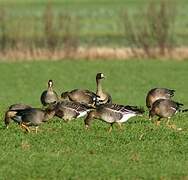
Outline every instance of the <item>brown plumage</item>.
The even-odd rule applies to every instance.
[[[42,104],[44,105],[42,106],[47,106],[47,105],[56,103],[58,101],[58,97],[57,93],[53,90],[53,82],[54,81],[50,80],[48,82],[48,89],[42,92],[41,97],[40,99]]]
[[[93,92],[88,90],[84,90],[76,89],[74,90],[73,90],[69,92],[63,92],[61,95],[62,100],[68,100],[82,104],[88,107],[95,107],[97,99],[98,96]]]
[[[173,101],[170,99],[159,99],[153,103],[152,107],[149,112],[149,114],[150,120],[154,115],[155,117],[155,115],[159,117],[157,123],[159,125],[161,118],[166,118],[168,119],[167,124],[169,123],[169,119],[173,116],[178,112],[184,112],[188,111],[188,109],[184,109],[184,110],[181,109],[183,105],[184,104],[182,104],[178,102]]]
[[[65,100],[68,100],[80,103],[88,107],[95,107],[97,103],[97,105],[101,104],[112,103],[112,99],[110,95],[108,93],[104,92],[102,88],[101,81],[104,77],[105,76],[101,73],[97,73],[96,78],[96,85],[97,83],[96,93],[93,92],[88,90],[75,89],[69,92],[64,92],[61,94],[61,98]]]
[[[108,131],[111,131],[113,124],[116,123],[121,126],[122,123],[127,121],[130,118],[134,116],[143,114],[144,112],[144,110],[143,109],[136,106],[127,106],[115,104],[104,104],[106,105],[101,105],[97,106],[97,108],[88,113],[87,117],[85,119],[85,124],[86,128],[88,128],[93,120],[94,119],[99,119],[108,123],[111,124],[110,130]]]
[[[174,115],[179,111],[183,111],[183,112],[187,110],[181,110],[181,107],[184,105],[182,104],[169,99],[158,99],[158,100],[154,102],[152,107],[149,113],[149,115],[151,118],[156,115],[160,118],[170,118]]]
[[[8,112],[12,110],[21,110],[33,108],[29,105],[18,103],[19,104],[14,104],[10,106],[9,107],[7,111],[5,112],[5,116],[4,120],[6,127],[7,125],[7,128],[10,123],[11,119],[8,115]]]
[[[173,90],[165,88],[153,88],[155,89],[151,89],[148,93],[146,97],[146,107],[147,105],[148,109],[151,109],[152,105],[156,100],[161,99],[171,99],[172,96],[173,98],[175,90]]]
[[[64,121],[69,121],[73,119],[79,118],[85,116],[90,109],[89,109],[85,106],[84,105],[77,102],[67,100],[63,100],[65,101],[58,102],[55,109],[55,115],[60,118],[66,120]]]
[[[28,132],[30,132],[30,130],[28,126],[35,126],[36,128],[36,133],[37,131],[37,127],[42,123],[47,121],[52,118],[55,114],[55,108],[51,106],[50,106],[44,110],[39,108],[34,108],[18,109],[14,109],[8,110],[5,114],[5,124],[7,128],[9,124],[10,123],[7,123],[6,119],[11,119],[16,122],[23,128]]]

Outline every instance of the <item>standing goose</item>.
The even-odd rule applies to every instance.
[[[10,106],[9,107],[5,114],[5,118],[4,121],[7,128],[8,128],[8,124],[10,124],[10,122],[11,118],[9,118],[8,113],[10,110],[21,110],[33,108],[29,105],[27,105],[19,103],[20,104],[14,104]]]
[[[7,126],[10,124],[8,123],[7,123],[6,119],[11,119],[18,123],[18,124],[28,132],[30,132],[30,130],[28,126],[35,126],[36,134],[37,132],[38,126],[43,122],[45,122],[52,118],[55,114],[55,110],[54,107],[51,106],[50,108],[50,106],[44,110],[37,108],[32,108],[20,109],[8,110],[5,115],[5,125]]]
[[[53,82],[54,81],[50,80],[48,82],[48,89],[44,91],[43,92],[41,95],[41,104],[42,102],[43,106],[46,106],[50,104],[56,103],[58,101],[58,97],[57,93],[53,90]]]
[[[127,106],[115,104],[107,104],[103,105],[100,105],[95,109],[88,113],[88,114],[84,121],[85,123],[86,128],[88,128],[90,125],[93,119],[99,119],[106,122],[111,124],[109,131],[110,132],[111,132],[113,124],[116,123],[121,127],[121,125],[122,123],[127,121],[130,118],[134,116],[143,114],[144,112],[144,110],[143,109],[136,106]]]
[[[97,73],[96,78],[96,86],[97,84],[96,94],[99,96],[98,101],[99,99],[99,104],[107,104],[107,103],[111,104],[112,102],[112,97],[110,96],[111,95],[103,91],[101,83],[102,79],[106,78],[105,77],[103,73]]]
[[[60,118],[66,120],[64,121],[69,121],[73,119],[79,118],[85,116],[90,109],[89,109],[85,106],[84,105],[77,102],[70,101],[68,100],[63,100],[65,101],[58,102],[55,109],[55,116],[59,117]]]
[[[156,100],[161,99],[171,99],[172,96],[173,98],[175,90],[173,90],[165,88],[153,88],[155,89],[151,89],[148,93],[146,97],[146,107],[147,105],[148,109],[151,109],[152,107],[152,105]]]
[[[171,117],[175,115],[178,111],[180,112],[184,112],[188,111],[188,109],[181,110],[183,109],[180,108],[184,105],[178,102],[173,101],[169,99],[160,99],[156,101],[155,101],[152,106],[151,110],[149,112],[149,116],[151,120],[154,115],[155,117],[155,115],[159,117],[157,121],[157,125],[159,125],[161,121],[160,122],[161,118],[166,118],[168,119],[167,124],[170,127],[176,128],[176,126],[174,125],[169,125],[169,121]]]
[[[69,92],[64,92],[61,94],[61,98],[64,100],[68,100],[82,104],[88,107],[88,108],[91,107],[95,107],[97,101],[97,97],[99,97],[93,92],[88,90],[84,90],[76,89],[74,90],[73,90]]]

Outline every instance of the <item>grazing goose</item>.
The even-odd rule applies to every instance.
[[[105,78],[104,74],[102,73],[97,73],[96,78],[96,86],[97,84],[96,94],[99,96],[98,101],[99,99],[99,104],[103,104],[112,103],[112,97],[110,96],[111,95],[103,91],[101,83],[101,80]]]
[[[18,124],[28,132],[30,132],[30,130],[28,126],[35,126],[36,128],[36,134],[37,132],[38,126],[43,122],[45,122],[52,118],[55,114],[55,108],[52,106],[50,106],[44,110],[38,108],[34,108],[18,109],[14,109],[8,110],[5,114],[5,125],[8,126],[9,124],[8,122],[7,124],[7,119],[11,119],[18,123]]]
[[[7,128],[8,128],[8,124],[10,124],[11,118],[9,118],[7,114],[9,112],[7,111],[14,110],[22,110],[32,108],[30,105],[27,105],[19,103],[20,104],[14,104],[10,106],[9,107],[5,114],[5,120],[4,121]]]
[[[155,115],[159,117],[157,123],[158,126],[160,123],[161,118],[168,118],[167,125],[169,124],[169,119],[179,111],[181,112],[185,112],[188,111],[188,109],[181,110],[183,109],[180,108],[184,105],[178,102],[173,101],[169,99],[158,99],[158,100],[154,102],[150,111],[149,110],[149,114],[150,120],[154,115],[155,117]]]
[[[151,109],[152,105],[156,100],[161,99],[171,99],[172,96],[173,98],[175,90],[173,90],[165,88],[153,88],[155,89],[151,89],[148,93],[146,97],[146,107],[147,105],[148,109]]]
[[[41,104],[42,102],[43,106],[46,106],[50,104],[56,103],[58,101],[58,97],[57,93],[53,90],[53,82],[54,81],[50,80],[48,82],[48,89],[44,91],[43,92],[41,95]]]
[[[88,90],[84,90],[77,89],[73,90],[69,92],[63,92],[61,95],[62,100],[68,100],[82,104],[88,107],[95,107],[98,96],[93,92]]]
[[[86,128],[88,128],[90,125],[93,119],[99,119],[106,122],[111,124],[111,126],[109,130],[109,132],[111,132],[113,124],[116,123],[121,127],[121,125],[122,123],[127,121],[130,118],[134,116],[143,114],[144,112],[145,111],[141,108],[136,107],[138,106],[127,106],[115,104],[104,104],[106,105],[101,105],[97,106],[97,108],[88,113],[88,114],[84,121],[85,123]]]
[[[64,121],[69,121],[73,119],[79,118],[85,116],[90,109],[82,104],[80,104],[80,103],[67,100],[63,100],[65,101],[58,102],[55,109],[55,116],[59,117],[60,118],[66,120]]]

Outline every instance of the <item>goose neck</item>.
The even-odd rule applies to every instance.
[[[103,93],[101,82],[102,81],[98,79],[96,80],[97,86],[97,94]]]

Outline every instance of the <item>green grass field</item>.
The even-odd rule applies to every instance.
[[[74,61],[7,63],[0,63],[1,80],[0,83],[0,117],[1,117],[0,132],[1,139],[0,144],[0,162],[1,166],[0,171],[0,179],[166,179],[188,179],[188,114],[177,114],[171,121],[184,130],[177,131],[167,128],[163,122],[159,128],[147,119],[147,111],[143,117],[136,117],[129,120],[124,126],[122,131],[118,130],[117,125],[110,134],[107,132],[108,124],[96,120],[92,125],[90,130],[86,131],[84,128],[83,118],[69,123],[65,123],[55,118],[48,123],[42,125],[38,134],[33,133],[27,134],[22,131],[15,123],[11,124],[8,130],[4,129],[3,118],[4,112],[9,105],[14,103],[21,102],[32,105],[35,107],[41,107],[39,99],[41,93],[46,87],[47,79],[53,79],[55,84],[55,89],[59,94],[63,91],[75,88],[85,88],[95,91],[95,74],[102,71],[107,77],[103,84],[106,91],[110,92],[115,103],[145,106],[145,97],[148,90],[154,87],[166,87],[176,89],[176,94],[174,99],[183,103],[188,107],[187,89],[188,75],[188,62],[158,61],[133,61]]]
[[[94,45],[117,46],[128,45],[124,32],[122,25],[121,16],[122,12],[127,11],[131,14],[137,14],[142,12],[146,10],[151,0],[107,0],[96,0],[98,1],[90,0],[55,0],[51,1],[53,12],[56,16],[56,21],[57,21],[59,13],[63,14],[67,13],[73,16],[78,18],[79,29],[77,28],[79,35],[79,41],[81,45]],[[14,37],[14,35],[20,39],[27,39],[24,41],[31,41],[30,38],[43,38],[43,15],[48,1],[42,0],[30,0],[26,1],[20,0],[0,0],[0,12],[3,8],[6,13],[6,24],[7,34]],[[176,44],[180,45],[187,45],[188,25],[187,18],[188,20],[188,5],[186,0],[170,1],[168,3],[175,3],[175,7],[177,8],[177,14],[174,28]],[[144,18],[140,15],[136,17],[139,21]]]

